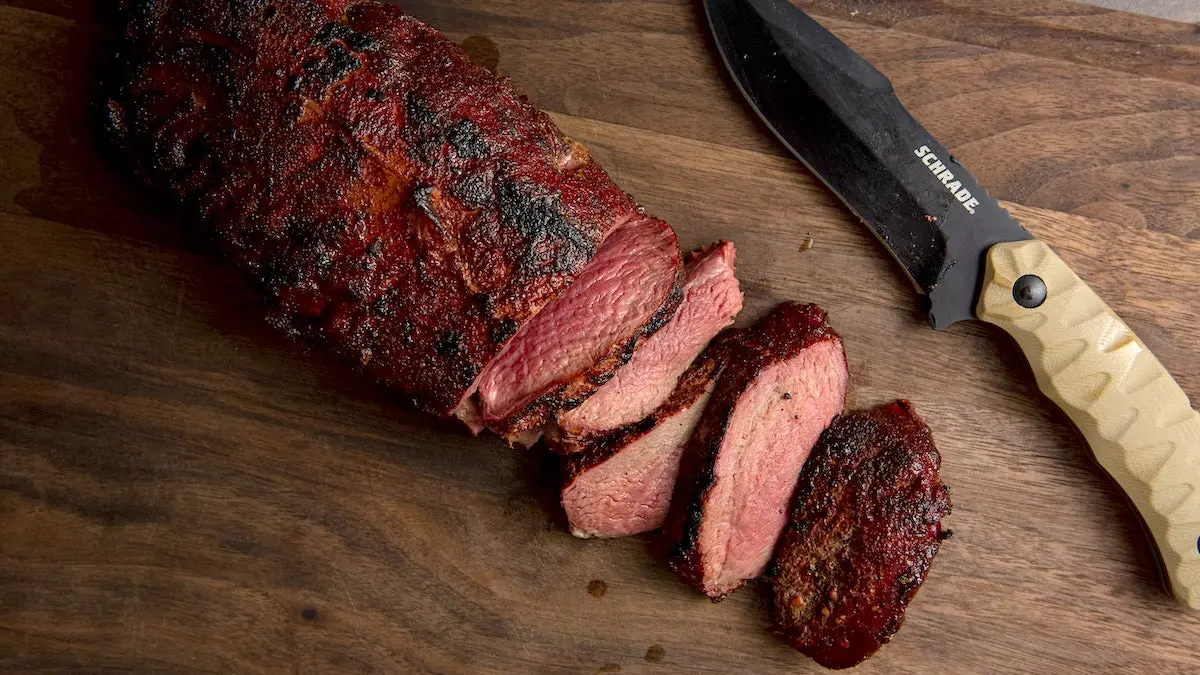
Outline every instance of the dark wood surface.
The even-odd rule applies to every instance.
[[[679,584],[648,553],[646,540],[580,541],[564,532],[556,506],[554,462],[422,417],[328,359],[281,338],[263,323],[261,303],[239,278],[187,237],[177,221],[105,164],[85,123],[97,36],[89,1],[0,0],[0,672],[797,672],[817,668],[767,633],[762,589],[749,588],[716,606]],[[850,354],[854,406],[908,396],[934,429],[954,498],[954,531],[898,636],[862,672],[1196,672],[1200,665],[1200,617],[1175,605],[1160,589],[1148,545],[1118,492],[1093,465],[1065,418],[1040,397],[1019,352],[999,332],[975,323],[936,333],[926,328],[902,276],[874,240],[778,148],[731,91],[702,32],[698,4],[684,1],[414,0],[406,5],[511,77],[596,155],[627,190],[677,227],[686,246],[730,236],[737,242],[749,321],[782,299],[815,300],[828,308]],[[1050,0],[910,0],[905,2],[816,0],[804,6],[892,78],[903,100],[1035,233],[1049,241],[1139,333],[1196,401],[1200,395],[1200,35],[1196,28]]]

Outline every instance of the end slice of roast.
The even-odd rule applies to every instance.
[[[685,268],[682,301],[669,322],[640,345],[630,360],[615,373],[614,377],[578,407],[559,416],[557,434],[563,441],[554,445],[557,449],[567,453],[579,447],[578,439],[599,436],[642,420],[656,411],[671,395],[682,375],[714,336],[732,323],[742,307],[743,299],[735,274],[735,246],[730,242],[721,242],[691,254]]]
[[[678,385],[663,405],[651,415],[624,429],[581,444],[582,451],[565,457],[562,503],[573,534],[579,537],[615,537],[632,535],[660,528],[665,522],[678,472],[680,456],[710,397],[716,381],[725,365],[727,352],[723,339],[719,338],[703,352],[678,380]]]
[[[787,509],[802,467],[823,430],[843,408],[849,374],[841,340],[828,324],[826,312],[817,306],[784,303],[737,340],[694,434],[684,452],[665,532],[668,562],[678,575],[716,601],[763,573],[787,520]]]
[[[478,389],[482,422],[505,438],[528,441],[562,409],[575,406],[611,378],[614,371],[629,360],[640,343],[664,325],[675,311],[682,297],[679,284],[681,257],[674,232],[664,221],[638,215],[610,234],[576,281],[558,298],[527,322],[483,372]]]
[[[941,520],[952,511],[948,490],[940,480],[940,457],[928,427],[919,419],[906,400],[840,418],[827,430],[802,471],[788,528],[782,538],[771,574],[774,587],[773,619],[776,629],[795,647],[828,668],[847,668],[871,656],[900,629],[907,605],[922,584],[941,542],[950,532],[942,530]]]

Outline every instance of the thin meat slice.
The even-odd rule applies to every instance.
[[[674,231],[663,221],[638,215],[611,234],[577,280],[560,297],[527,323],[485,371],[479,382],[479,401],[483,424],[511,439],[546,425],[559,410],[576,405],[608,380],[614,371],[629,360],[635,348],[667,322],[682,298],[679,283],[682,261]]]
[[[693,436],[685,449],[665,531],[668,562],[677,575],[717,601],[763,572],[787,521],[787,507],[802,467],[818,437],[843,407],[849,374],[841,340],[828,324],[826,313],[817,306],[783,303],[752,329],[741,334]]]
[[[850,668],[872,655],[900,629],[908,603],[918,591],[943,540],[951,533],[942,529],[941,520],[952,512],[948,488],[940,482],[940,458],[930,431],[905,400],[842,417],[827,430],[802,471],[791,515],[791,522],[781,540],[770,575],[774,588],[773,619],[776,630],[798,649],[828,668]]]
[[[719,339],[702,353],[678,381],[678,385],[664,404],[650,416],[629,427],[602,437],[578,444],[577,452],[566,457],[562,504],[572,532],[577,537],[620,537],[662,528],[667,515],[683,449],[710,397],[717,379],[726,362],[728,351]]]
[[[684,273],[683,299],[670,322],[641,345],[627,364],[621,367],[612,379],[578,407],[559,416],[558,425],[562,436],[567,439],[601,435],[646,418],[668,399],[684,372],[715,335],[733,322],[742,307],[743,297],[734,273],[735,247],[731,242],[721,242],[690,255]]]

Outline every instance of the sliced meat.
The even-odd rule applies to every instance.
[[[678,384],[665,403],[650,415],[625,429],[579,444],[565,460],[565,477],[562,500],[572,533],[579,537],[616,537],[636,534],[661,528],[666,519],[683,449],[708,401],[719,374],[725,365],[728,351],[719,339],[704,351],[678,380]],[[562,439],[552,438],[552,443],[562,443]]]
[[[928,427],[919,419],[906,400],[840,418],[825,432],[801,474],[788,528],[782,538],[770,574],[774,588],[773,619],[776,629],[795,647],[828,668],[847,668],[871,656],[900,629],[907,605],[919,589],[942,542],[949,534],[940,523],[951,511],[949,491],[940,480],[940,457]]]
[[[741,333],[695,432],[684,453],[665,531],[668,562],[677,575],[717,601],[763,572],[787,521],[787,508],[802,467],[818,437],[844,406],[848,372],[841,340],[828,324],[826,313],[817,306],[788,303],[779,306],[751,330]]]
[[[183,204],[274,302],[273,321],[289,333],[321,341],[383,383],[411,394],[424,409],[443,415],[458,407],[487,365],[529,320],[577,279],[612,229],[637,214],[636,206],[590,158],[585,148],[569,140],[506,79],[491,74],[439,33],[389,5],[362,1],[230,2],[211,0],[122,0],[121,40],[104,81],[106,134],[136,174]]]
[[[579,438],[604,434],[646,418],[668,399],[682,374],[716,334],[732,323],[742,307],[743,297],[734,273],[735,247],[731,242],[721,242],[689,256],[684,275],[683,300],[669,323],[641,344],[627,364],[620,368],[612,379],[578,407],[559,416],[558,425],[564,438]]]
[[[484,372],[479,382],[479,402],[484,424],[510,439],[546,425],[558,411],[576,404],[608,380],[614,371],[628,361],[644,340],[662,327],[675,311],[682,296],[680,288],[681,257],[674,231],[661,220],[640,216],[619,227],[605,241],[597,255],[565,293],[525,325]]]

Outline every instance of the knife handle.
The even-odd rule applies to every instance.
[[[1043,242],[1031,240],[994,245],[988,252],[978,317],[1002,328],[1016,340],[1032,366],[1039,388],[1069,416],[1087,441],[1099,464],[1108,472],[1136,506],[1155,542],[1173,594],[1184,604],[1200,611],[1200,415],[1165,368],[1124,322]]]

